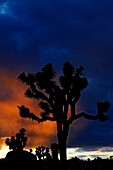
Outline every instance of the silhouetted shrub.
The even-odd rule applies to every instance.
[[[58,144],[54,144],[56,143],[52,144],[51,145],[52,156],[53,160],[57,161],[58,159]]]
[[[21,151],[22,151],[25,146],[26,146],[27,138],[25,135],[26,130],[23,128],[21,129],[20,129],[19,133],[16,134],[16,137],[12,136],[10,140],[10,138],[7,138],[5,142],[8,146],[9,144],[9,149],[13,149],[13,151],[18,151],[16,150]]]

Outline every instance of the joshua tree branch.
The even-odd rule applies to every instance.
[[[101,121],[105,121],[109,119],[108,115],[105,115],[105,114],[108,110],[110,106],[110,103],[108,101],[100,102],[98,100],[97,105],[97,114],[95,115],[90,115],[83,112],[79,113],[80,114],[75,114],[74,110],[72,108],[71,115],[71,116],[68,121],[68,124],[70,124],[75,120],[79,118],[83,117],[89,120],[95,120],[99,119]]]
[[[83,117],[89,120],[98,120],[99,118],[100,121],[104,121],[108,119],[109,118],[105,115],[104,114],[100,115],[99,114],[95,115],[90,115],[83,112],[80,113],[70,117],[68,121],[68,124],[70,124],[75,120],[79,119],[79,118]]]
[[[42,92],[38,90],[37,89],[35,84],[34,83],[30,84],[30,87],[33,92],[33,94],[34,92],[37,98],[41,98],[46,101],[48,102],[49,100],[49,98]]]
[[[75,116],[75,120],[81,117],[83,117],[89,120],[96,120],[100,117],[97,115],[90,115],[83,112],[80,113],[76,115]]]
[[[54,117],[44,116],[46,117],[39,118],[39,120],[40,118],[39,123],[42,122],[43,122],[47,120],[52,121],[56,121]]]
[[[29,109],[22,105],[23,106],[16,106],[19,108],[20,112],[20,116],[24,118],[27,118],[38,121],[38,123],[43,122],[47,120],[52,121],[56,121],[54,117],[46,116],[45,116],[41,118],[40,118],[33,113],[30,112]]]

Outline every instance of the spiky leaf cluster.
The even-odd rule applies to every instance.
[[[25,83],[30,87],[26,90],[25,94],[27,97],[32,98],[39,100],[39,104],[40,108],[42,108],[43,112],[41,113],[41,117],[45,119],[42,120],[48,120],[51,113],[52,113],[53,118],[52,116],[51,120],[57,120],[55,121],[61,120],[61,124],[62,123],[64,122],[64,118],[66,119],[68,112],[68,108],[69,104],[71,106],[76,104],[79,99],[81,95],[81,93],[88,85],[88,81],[84,74],[83,75],[84,68],[81,66],[75,69],[71,63],[69,62],[65,62],[63,66],[63,75],[60,76],[58,80],[60,81],[57,84],[55,80],[56,73],[54,69],[50,63],[46,65],[38,72],[34,74],[29,74],[31,73],[25,74],[24,72],[19,75],[18,79],[24,83]],[[106,101],[104,102],[97,102],[98,118],[102,121],[106,120],[108,117],[104,114],[108,111],[110,104],[110,103]],[[42,121],[32,113],[30,113],[29,109],[24,106],[20,106],[22,107],[19,107],[21,117],[28,117],[34,119],[38,121]],[[71,108],[71,114],[70,121],[71,123],[73,119],[74,121],[75,110]],[[87,117],[86,115],[85,113],[85,117]]]
[[[105,112],[106,114],[109,109],[110,105],[111,104],[107,101],[101,102],[97,101],[96,105],[97,109],[97,113],[101,122],[102,121],[108,120],[108,115],[105,115]]]

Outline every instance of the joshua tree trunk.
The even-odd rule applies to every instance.
[[[60,157],[60,161],[64,162],[64,160],[65,162],[67,158],[66,155],[67,155],[66,152],[66,140],[60,140],[59,145]]]
[[[69,126],[68,128],[67,124],[64,123],[63,126],[61,123],[57,122],[57,126],[58,134],[57,133],[58,139],[58,143],[60,154],[60,161],[63,161],[61,162],[66,161],[67,157],[65,156],[67,155],[66,152],[66,145],[68,134]]]

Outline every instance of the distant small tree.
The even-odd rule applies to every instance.
[[[41,162],[42,155],[41,152],[41,148],[39,147],[37,148],[36,149],[36,156],[38,156],[38,158]]]
[[[9,149],[13,149],[13,151],[22,151],[23,149],[26,145],[27,140],[27,136],[26,138],[25,135],[26,130],[23,128],[21,129],[20,129],[19,133],[16,134],[16,137],[12,136],[10,140],[10,138],[7,138],[5,142],[8,146],[9,144]]]
[[[88,81],[84,74],[83,73],[83,67],[81,66],[78,68],[74,69],[74,67],[69,62],[65,62],[63,68],[63,73],[64,74],[59,77],[59,82],[58,84],[55,80],[56,73],[51,64],[48,64],[43,67],[41,71],[37,72],[36,74],[32,74],[28,73],[27,76],[24,72],[19,75],[18,79],[24,83],[26,83],[29,87],[25,93],[26,96],[33,99],[37,99],[39,101],[39,105],[43,110],[42,114],[41,112],[41,117],[36,116],[35,114],[30,112],[30,110],[23,105],[18,107],[20,111],[20,116],[24,118],[30,118],[34,120],[38,121],[38,123],[43,122],[48,120],[51,121],[56,121],[57,127],[57,132],[58,142],[60,153],[60,158],[61,162],[66,160],[66,143],[68,135],[70,124],[71,126],[72,122],[82,117],[83,117],[89,120],[95,120],[99,119],[101,121],[106,121],[108,118],[108,116],[104,114],[108,111],[110,104],[108,101],[102,102],[97,101],[97,114],[95,115],[90,115],[86,113],[82,112],[77,114],[75,108],[76,105],[80,97],[82,92],[88,85]],[[68,116],[69,112],[70,110],[70,117]]]
[[[38,157],[40,161],[42,159],[42,157],[44,161],[44,157],[46,152],[46,147],[40,146],[36,148],[36,154]]]
[[[30,153],[32,153],[32,151],[34,150],[30,149]]]
[[[58,159],[58,144],[54,144],[56,143],[52,144],[51,145],[52,156],[53,160],[57,161]]]
[[[52,160],[51,159],[50,150],[51,149],[47,147],[46,150],[45,154],[47,162],[48,161]]]

